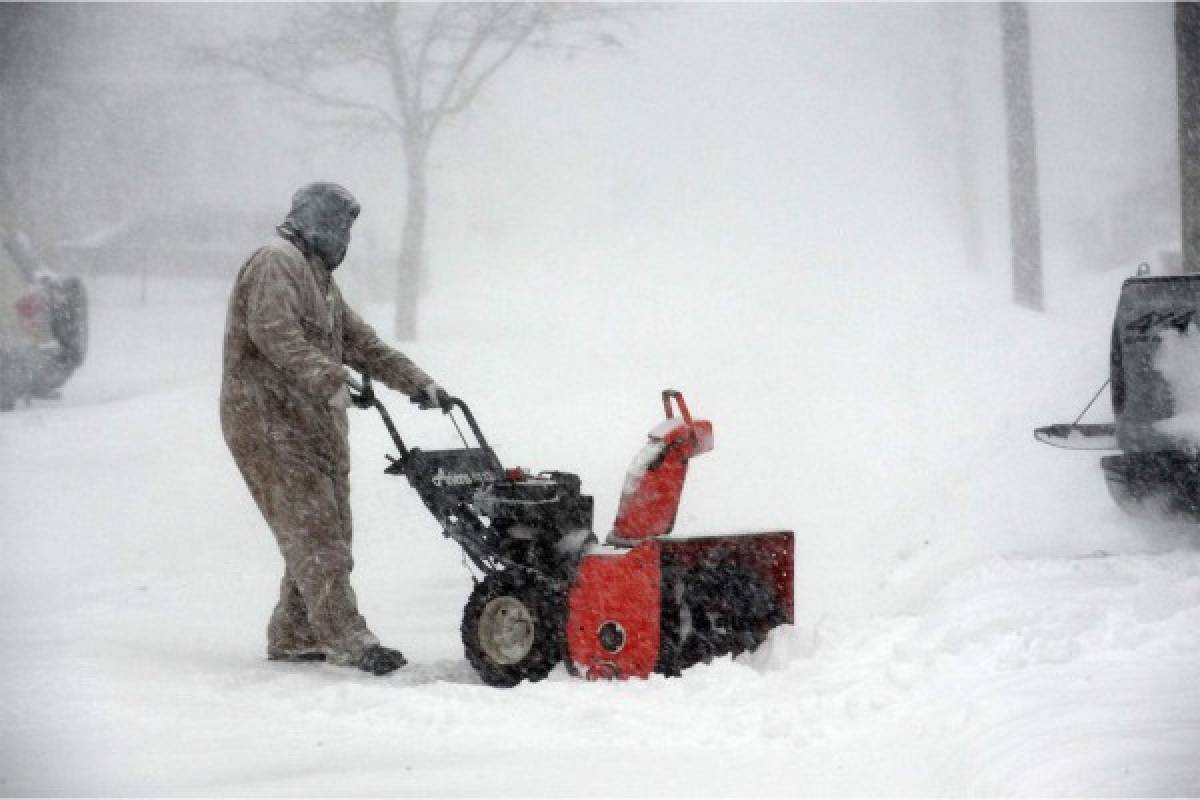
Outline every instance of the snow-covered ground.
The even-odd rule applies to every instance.
[[[694,462],[678,522],[681,533],[788,528],[797,532],[797,625],[777,630],[760,652],[695,668],[681,678],[592,684],[557,670],[547,681],[506,691],[481,686],[462,657],[457,623],[470,583],[454,545],[442,539],[407,486],[381,473],[388,442],[379,421],[362,414],[353,421],[356,584],[362,609],[381,639],[405,650],[413,665],[385,679],[323,665],[280,665],[263,660],[264,630],[282,563],[225,450],[215,415],[223,305],[184,286],[153,286],[151,307],[130,306],[96,286],[92,354],[60,399],[0,416],[0,714],[0,794],[405,795],[1123,795],[1200,794],[1200,538],[1185,526],[1149,526],[1121,516],[1106,496],[1094,453],[1066,453],[1033,442],[1034,425],[1070,420],[1106,375],[1109,320],[1121,275],[1073,280],[1045,316],[1014,309],[980,276],[880,262],[872,272],[749,265],[755,276],[714,270],[613,281],[598,265],[559,283],[499,270],[437,285],[423,306],[423,338],[409,352],[445,385],[468,400],[507,463],[577,471],[596,498],[598,527],[611,521],[624,470],[661,412],[657,392],[668,385],[684,390],[694,413],[714,420],[717,449]],[[412,442],[449,445],[455,437],[439,414],[419,414],[397,395],[390,406]],[[384,331],[387,307],[364,307]]]

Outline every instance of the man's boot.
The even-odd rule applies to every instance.
[[[401,652],[381,645],[373,645],[363,652],[358,665],[360,669],[378,676],[386,675],[406,665],[407,661]]]
[[[326,655],[323,651],[305,649],[303,650],[280,650],[268,649],[267,659],[273,661],[298,662],[318,662],[326,660]]]

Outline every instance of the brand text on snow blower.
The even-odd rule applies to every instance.
[[[479,482],[490,482],[495,480],[495,475],[489,472],[480,472],[468,473],[464,472],[448,473],[444,467],[440,467],[431,480],[436,487],[449,486],[461,486]]]

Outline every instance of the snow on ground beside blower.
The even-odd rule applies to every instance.
[[[694,668],[681,678],[593,684],[555,670],[547,681],[503,691],[482,686],[462,657],[457,626],[471,580],[410,489],[382,473],[388,441],[377,419],[363,413],[353,419],[356,585],[363,611],[381,638],[404,649],[414,665],[384,680],[331,667],[267,663],[261,648],[282,564],[223,447],[216,419],[222,304],[95,308],[93,354],[60,400],[0,416],[0,628],[10,656],[0,666],[0,787],[7,794],[337,794],[458,795],[1183,794],[1200,794],[1200,688],[1200,550],[1192,529],[1127,520],[1108,500],[1094,455],[1042,448],[1029,434],[1038,421],[1075,412],[1105,376],[1111,305],[1035,315],[1009,307],[983,283],[928,278],[890,268],[878,275],[786,272],[740,296],[719,280],[673,299],[620,287],[591,297],[506,290],[504,304],[472,284],[438,287],[425,305],[426,336],[409,352],[445,385],[469,401],[505,464],[574,470],[595,498],[598,533],[612,520],[626,467],[660,413],[659,389],[684,389],[695,412],[715,422],[715,450],[691,468],[676,529],[680,534],[786,528],[797,531],[797,626],[776,630],[759,652]],[[443,419],[385,395],[409,441],[439,447],[456,441]],[[1106,299],[1111,275],[1081,289]],[[368,307],[377,324],[389,309]]]

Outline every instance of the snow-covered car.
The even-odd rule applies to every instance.
[[[1114,422],[1097,424],[1058,424],[1040,428],[1034,433],[1041,442],[1070,449],[1121,451],[1100,459],[1109,494],[1122,509],[1136,516],[1177,516],[1200,522],[1200,273],[1153,275],[1145,265],[1137,275],[1123,282],[1112,329],[1109,382]]]
[[[6,236],[0,251],[0,411],[11,411],[21,399],[52,397],[85,360],[88,338],[88,306],[85,288],[79,278],[58,276],[40,264],[24,235]]]

